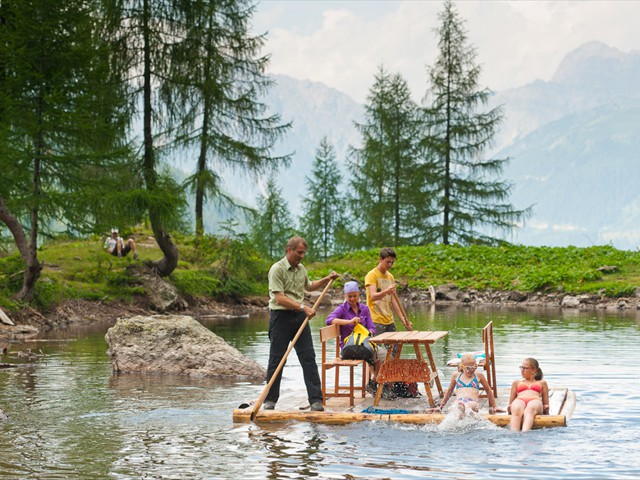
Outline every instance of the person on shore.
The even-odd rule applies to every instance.
[[[475,358],[473,354],[467,353],[462,355],[460,365],[459,371],[452,374],[450,385],[444,395],[437,410],[442,411],[455,390],[456,399],[455,404],[459,411],[459,419],[466,413],[478,412],[479,408],[478,400],[480,393],[480,387],[484,388],[487,395],[489,406],[489,413],[492,414],[496,412],[496,401],[492,390],[484,374],[480,372],[476,372],[477,366]]]
[[[371,336],[375,335],[376,329],[368,307],[364,304],[359,302],[360,296],[360,291],[357,282],[351,281],[345,283],[344,287],[345,301],[326,317],[326,325],[340,325],[340,342],[341,350],[344,346],[344,340],[351,335],[357,324],[364,326],[369,332]],[[377,372],[385,356],[386,352],[384,348],[380,346],[371,348],[370,353],[359,357],[349,357],[349,359],[362,359],[367,361],[372,366],[370,380],[375,382]],[[369,391],[375,396],[375,391]]]
[[[537,360],[533,358],[525,358],[520,366],[521,378],[513,381],[510,394],[509,404],[507,410],[511,414],[510,429],[516,431],[526,431],[531,430],[536,415],[549,413],[549,399],[547,382],[543,378],[543,373]]]
[[[106,238],[104,246],[108,253],[114,256],[121,257],[126,256],[129,252],[133,252],[133,258],[138,260],[138,256],[136,252],[136,246],[135,241],[131,237],[125,241],[119,235],[119,231],[116,227],[111,230],[111,236]]]
[[[268,274],[269,294],[269,308],[270,312],[268,332],[270,342],[270,348],[266,380],[269,383],[291,342],[307,317],[315,317],[316,311],[303,303],[305,290],[312,291],[325,287],[329,281],[338,278],[336,271],[319,280],[310,281],[307,271],[301,262],[306,254],[308,245],[302,237],[294,236],[287,243],[285,256],[271,266]],[[294,346],[303,371],[304,381],[312,411],[323,411],[321,382],[317,367],[310,327],[308,322]],[[279,398],[282,373],[281,369],[265,398],[264,410],[273,410]]]

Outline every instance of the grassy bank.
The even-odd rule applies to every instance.
[[[397,249],[398,259],[392,271],[399,283],[414,289],[424,289],[431,285],[453,284],[462,289],[538,291],[563,291],[569,293],[599,293],[610,297],[631,296],[640,282],[640,252],[622,251],[609,246],[578,248],[503,246],[499,247],[430,245],[423,247],[401,247]],[[36,289],[35,308],[45,309],[62,300],[68,299],[131,302],[143,292],[127,273],[127,266],[140,261],[159,259],[161,254],[148,232],[136,232],[134,237],[138,245],[139,261],[130,256],[118,258],[106,254],[102,248],[102,237],[79,240],[60,239],[46,243],[39,249],[39,258],[46,265]],[[201,241],[197,248],[192,237],[174,237],[180,251],[180,263],[170,278],[184,297],[212,297],[219,299],[267,294],[267,271],[271,262],[264,259],[245,243],[209,237]],[[366,273],[377,264],[378,249],[347,254],[327,261],[307,264],[312,278],[320,277],[333,270],[362,282]],[[2,306],[11,310],[22,307],[11,298],[21,285],[23,265],[19,257],[14,254],[0,258],[0,301]],[[615,267],[610,272],[600,267]]]

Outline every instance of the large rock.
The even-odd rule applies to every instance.
[[[252,380],[264,380],[266,373],[264,368],[253,360],[246,357],[233,347],[189,316],[169,315],[156,315],[152,316],[138,316],[131,318],[119,318],[115,325],[108,330],[105,337],[109,347],[107,353],[112,362],[114,372],[156,373],[233,378]]]
[[[435,298],[438,300],[450,301],[454,301],[458,300],[459,292],[458,288],[454,285],[442,285],[435,288]]]
[[[581,302],[579,297],[567,295],[563,297],[561,302],[561,306],[565,308],[577,308],[579,307]]]

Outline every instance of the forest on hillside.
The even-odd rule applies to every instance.
[[[266,258],[278,258],[287,239],[295,233],[307,237],[315,260],[378,246],[501,244],[503,236],[527,218],[530,209],[517,210],[509,203],[510,185],[499,178],[507,159],[484,158],[502,118],[502,108],[486,108],[490,90],[480,88],[475,48],[468,41],[463,21],[450,0],[443,3],[436,35],[440,54],[429,70],[429,84],[423,104],[413,102],[403,75],[379,68],[369,92],[363,123],[358,125],[363,147],[351,149],[349,178],[340,179],[330,138],[322,140],[307,180],[307,193],[297,220],[292,217],[277,185],[278,170],[290,163],[290,155],[274,155],[273,145],[286,136],[290,125],[269,112],[262,98],[272,85],[265,72],[269,54],[262,52],[265,36],[251,34],[248,27],[256,5],[251,1],[185,2],[126,0],[52,0],[45,2],[10,0],[0,5],[3,74],[0,78],[0,168],[0,243],[5,255],[15,255],[22,282],[14,297],[24,302],[32,302],[44,264],[38,254],[42,244],[59,235],[75,238],[101,234],[116,226],[126,231],[148,224],[161,255],[146,262],[163,278],[175,272],[181,255],[175,235],[193,233],[196,247],[204,243],[205,205],[235,205],[226,193],[219,172],[224,165],[246,175],[268,175],[271,181],[255,212],[235,204],[249,217],[250,233],[238,233],[237,221],[230,219],[222,236],[247,241]],[[192,165],[192,174],[179,183],[170,173],[165,160],[179,155]],[[194,225],[186,224],[186,207],[192,204]]]

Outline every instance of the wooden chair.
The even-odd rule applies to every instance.
[[[493,325],[491,320],[482,330],[482,340],[484,347],[484,352],[467,352],[476,355],[476,362],[478,366],[483,368],[490,387],[494,394],[494,397],[497,398],[497,387],[495,361],[495,353],[493,333]],[[447,366],[454,366],[459,368],[460,362],[460,358],[455,358],[447,362]],[[481,393],[480,398],[487,398],[487,393]],[[484,358],[481,358],[480,353],[484,353]]]
[[[349,406],[354,406],[355,393],[361,393],[361,399],[365,397],[366,386],[368,378],[367,362],[363,360],[344,360],[340,358],[340,327],[337,325],[331,325],[320,329],[320,338],[322,346],[322,384],[323,404],[326,405],[327,399],[333,397],[348,397],[350,400]],[[340,379],[339,375],[341,366],[349,369],[349,385],[340,385]],[[359,386],[354,385],[354,369],[362,365],[362,384]],[[335,376],[333,388],[331,390],[327,383],[327,370],[335,369]],[[335,342],[335,349],[330,343]]]
[[[497,383],[496,379],[495,356],[493,332],[493,325],[491,320],[482,330],[482,341],[484,345],[485,357],[485,361],[483,366],[487,380],[493,392],[495,398],[497,398]]]

